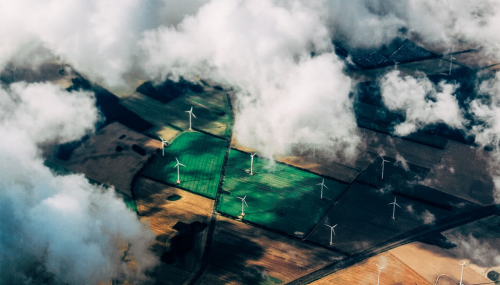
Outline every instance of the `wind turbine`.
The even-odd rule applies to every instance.
[[[329,246],[333,245],[333,235],[336,235],[334,229],[338,224],[336,224],[333,226],[332,226],[325,224],[325,226],[329,227],[331,229],[330,242],[329,244],[331,245]]]
[[[13,78],[13,82],[17,81],[16,80],[16,75],[15,77],[16,73],[17,66],[15,66],[12,68]]]
[[[192,108],[188,111],[184,111],[188,113],[189,113],[189,130],[192,130],[191,125],[191,119],[192,121],[191,117],[197,118],[196,117],[192,111],[193,111],[193,107],[190,107]]]
[[[382,267],[378,265],[377,265],[378,269],[378,280],[377,285],[380,285],[380,279],[381,271],[386,267]]]
[[[401,207],[400,205],[396,203],[396,197],[394,197],[394,202],[387,204],[389,205],[393,205],[393,211],[392,218],[394,221],[395,217],[395,208],[397,205],[400,209]]]
[[[247,198],[246,194],[243,198],[239,197],[236,198],[243,200],[242,201],[242,210],[241,215],[242,217],[245,216],[244,210],[244,206],[245,204],[248,208],[248,204],[246,202],[246,196]]]
[[[321,194],[320,199],[323,199],[323,187],[329,190],[329,189],[324,183],[324,177],[322,181],[322,182],[317,184],[317,185],[321,185]]]
[[[455,58],[450,54],[450,59],[449,74],[447,75],[451,75],[452,65],[452,63],[453,59],[457,59]]]
[[[381,156],[382,160],[382,169],[381,178],[383,181],[384,173],[385,162],[390,162],[389,160],[385,160],[383,156]]]
[[[164,156],[164,146],[168,146],[168,142],[169,143],[167,140],[163,140],[163,139],[160,135],[159,137],[161,140],[162,156]]]
[[[394,64],[396,71],[397,69],[397,65],[398,67],[399,62],[398,62],[393,59],[392,59],[395,65]]]
[[[463,285],[463,278],[464,270],[466,263],[465,259],[462,264],[458,263],[460,264],[457,264],[462,266],[460,281],[459,285]]]
[[[251,164],[250,175],[254,175],[253,172],[253,164],[254,156],[257,154],[255,153],[251,154],[250,153],[251,159]]]
[[[177,166],[178,177],[176,183],[179,184],[180,184],[181,180],[180,182],[180,166],[186,167],[185,165],[181,164],[177,158],[175,158],[177,162],[177,164],[173,167],[176,168]]]

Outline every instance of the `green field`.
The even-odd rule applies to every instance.
[[[136,93],[126,98],[121,99],[121,104],[130,109],[144,119],[155,125],[156,129],[160,130],[164,127],[171,127],[182,130],[187,130],[189,127],[189,115],[185,111],[189,110],[193,106],[193,112],[197,117],[192,119],[192,127],[224,138],[229,139],[232,124],[230,104],[228,97],[224,91],[206,91],[203,93],[191,93],[183,95],[165,104],[140,93]]]
[[[250,154],[231,149],[227,166],[222,194],[218,206],[218,211],[237,217],[241,212],[241,200],[237,198],[247,196],[248,209],[246,207],[244,220],[293,235],[301,236],[311,230],[320,220],[333,203],[349,185],[336,181],[325,179],[325,183],[329,190],[324,189],[323,200],[320,199],[320,186],[316,185],[322,181],[321,176],[282,164],[277,164],[271,169],[266,169],[268,161],[254,157],[254,176],[250,176],[246,171],[250,166]]]
[[[146,177],[174,185],[177,179],[177,169],[174,167],[176,163],[175,157],[187,167],[180,167],[180,176],[181,182],[180,187],[210,198],[215,198],[220,178],[227,142],[209,135],[196,132],[185,132],[175,139],[170,146],[166,147],[164,157],[161,152],[154,155],[152,161],[147,164],[141,174]]]

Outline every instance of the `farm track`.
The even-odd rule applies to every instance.
[[[223,160],[221,172],[220,179],[212,211],[212,216],[209,223],[205,245],[201,263],[197,271],[189,281],[184,284],[192,285],[196,284],[204,274],[208,266],[210,255],[211,248],[213,244],[214,238],[214,233],[216,226],[217,219],[216,218],[218,205],[220,194],[223,189],[223,185],[225,177],[226,168],[228,163],[229,155],[231,148],[232,128],[231,124],[229,131],[229,138],[227,142],[225,154]],[[227,95],[227,100],[229,107],[230,115],[230,119],[233,120],[234,116],[231,101],[229,95]]]
[[[426,236],[448,230],[495,214],[500,214],[500,205],[491,205],[479,208],[478,208],[436,221],[436,223],[422,226],[418,228],[405,233],[395,238],[389,240],[379,245],[360,253],[353,255],[342,260],[331,264],[321,269],[286,284],[295,285],[308,284],[336,272],[355,264],[368,258],[402,245],[418,240]]]

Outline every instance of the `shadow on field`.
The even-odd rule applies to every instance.
[[[264,267],[250,264],[252,260],[258,260],[264,255],[264,249],[256,243],[244,237],[238,232],[230,231],[235,226],[229,222],[223,221],[217,221],[217,227],[216,234],[209,261],[209,268],[207,273],[217,280],[217,284],[232,284],[236,282],[240,284],[260,284],[268,279],[268,277]],[[216,281],[211,279],[210,281]]]

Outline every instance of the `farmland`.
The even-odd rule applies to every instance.
[[[292,238],[287,237],[261,229],[220,216],[218,216],[214,236],[214,243],[209,261],[209,266],[204,276],[198,284],[208,285],[217,284],[283,284],[320,268],[343,257],[342,255],[325,249],[319,248]]]
[[[177,171],[174,167],[176,164],[176,158],[187,167],[180,167],[180,175],[181,183],[179,187],[213,199],[216,195],[222,168],[223,160],[226,150],[227,142],[209,135],[196,132],[185,132],[175,139],[169,146],[164,149],[165,155],[159,152],[153,157],[152,161],[147,164],[141,174],[146,177],[173,185],[175,185],[177,180]]]
[[[311,230],[347,187],[347,184],[325,178],[325,183],[330,190],[324,189],[323,200],[320,199],[320,186],[315,185],[322,182],[322,177],[312,173],[300,170],[290,166],[279,164],[269,166],[267,160],[255,157],[254,164],[254,176],[249,175],[245,170],[250,170],[250,155],[237,150],[231,149],[230,153],[223,187],[224,191],[220,197],[220,202],[218,206],[218,211],[236,217],[241,213],[241,200],[236,198],[247,196],[248,207],[245,211],[244,220],[293,235],[302,236]]]
[[[383,253],[363,261],[352,266],[339,271],[328,276],[311,283],[313,285],[323,285],[330,284],[334,285],[357,284],[376,284],[378,276],[378,266],[384,267],[380,275],[380,280],[381,284],[413,285],[415,284],[424,285],[428,285],[435,284],[426,280],[412,269],[391,254],[389,253]]]
[[[339,224],[335,229],[336,235],[333,240],[333,247],[349,254],[357,253],[372,247],[380,243],[424,224],[434,218],[438,219],[452,214],[452,212],[401,196],[397,196],[397,202],[403,209],[397,208],[395,215],[396,219],[391,219],[393,206],[388,204],[394,201],[394,195],[389,191],[373,188],[355,181],[337,203],[324,218],[319,225],[326,224]],[[330,239],[330,230],[325,226],[317,226],[307,239],[327,247]]]
[[[207,87],[203,93],[189,93],[176,98],[167,103],[163,103],[137,92],[125,98],[121,99],[120,103],[134,112],[144,119],[154,124],[160,133],[164,127],[168,127],[181,130],[187,130],[189,127],[189,114],[185,112],[189,110],[193,106],[193,113],[197,116],[192,121],[192,127],[206,132],[211,134],[229,139],[232,122],[230,103],[226,92]]]
[[[138,212],[142,221],[148,221],[151,229],[156,235],[156,242],[153,248],[154,252],[161,258],[162,264],[153,273],[158,284],[182,284],[197,267],[201,260],[206,232],[206,226],[211,216],[214,201],[191,193],[141,177],[135,182],[134,189]]]
[[[77,173],[84,173],[87,178],[94,180],[106,185],[113,186],[118,190],[126,195],[131,196],[130,187],[133,177],[147,160],[149,156],[160,146],[159,142],[132,130],[117,122],[113,122],[96,133],[74,150],[67,161],[57,159],[55,150],[46,157],[49,161],[59,165]]]
[[[454,142],[450,142],[446,150],[440,163],[434,166],[426,178],[425,184],[429,186],[450,194],[456,196],[463,198],[475,203],[484,204],[489,204],[493,203],[493,196],[492,189],[494,189],[493,181],[489,173],[489,160],[488,153],[478,150],[466,145]]]
[[[456,279],[460,279],[461,267],[458,263],[462,257],[452,255],[445,250],[435,246],[424,244],[419,242],[415,242],[391,250],[390,253],[427,280],[430,284],[435,284],[436,278],[441,274],[446,274],[450,275]],[[472,270],[464,272],[464,284],[475,284],[488,282],[492,281]],[[438,285],[449,285],[456,284],[459,282],[450,282],[453,280],[448,277],[444,277],[439,281]]]

